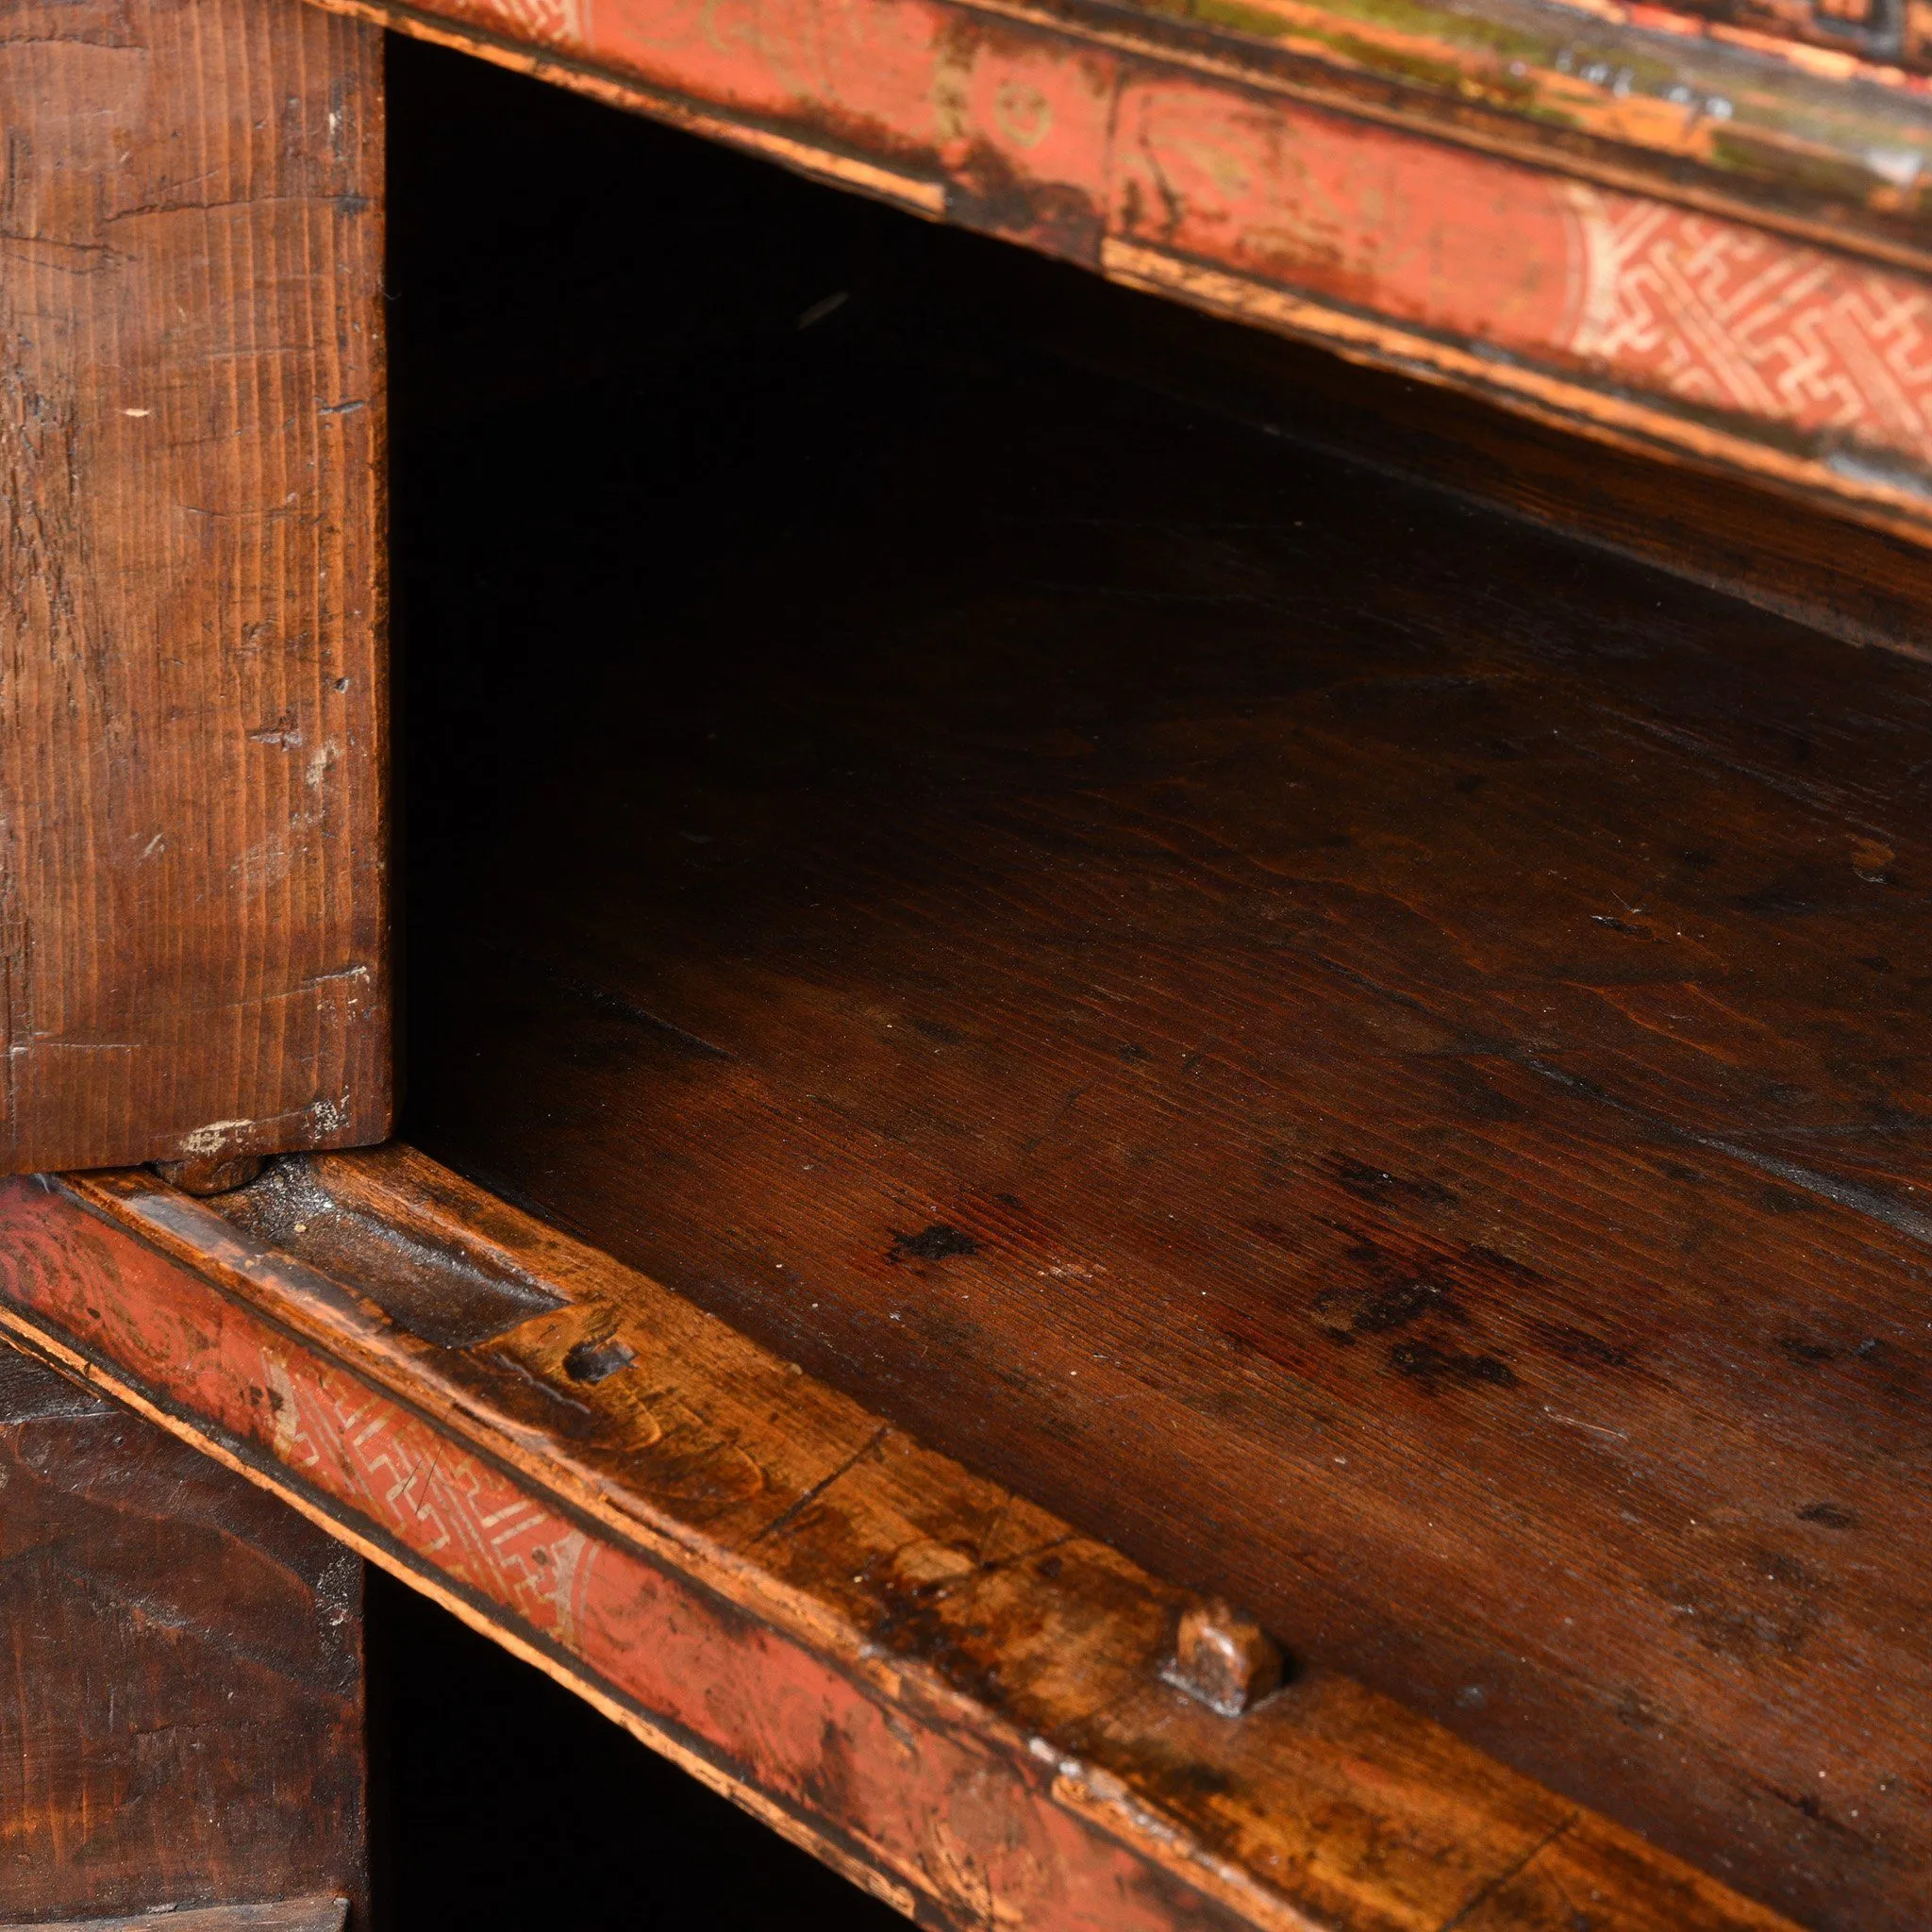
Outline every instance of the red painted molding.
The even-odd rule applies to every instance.
[[[292,1168],[289,1191],[271,1174],[260,1210],[232,1195],[220,1212],[138,1174],[0,1184],[0,1326],[263,1485],[587,1697],[647,1741],[926,1925],[1072,1932],[1567,1932],[1580,1897],[1606,1932],[1791,1932],[1786,1922],[1341,1677],[1313,1672],[1237,1719],[1218,1715],[1162,1677],[1188,1598],[1023,1500],[936,1456],[650,1282],[520,1214],[404,1149]],[[500,1325],[471,1348],[431,1344],[384,1315],[375,1299],[400,1255],[408,1281],[446,1264],[449,1301],[480,1293]],[[246,1230],[265,1217],[314,1253],[291,1253]],[[587,1348],[623,1361],[622,1373],[572,1374]]]
[[[349,8],[614,99],[917,210],[1027,244],[1110,275],[1614,441],[1741,474],[1915,535],[1932,534],[1932,303],[1916,213],[1890,245],[1790,195],[1754,211],[1708,175],[1643,192],[1605,146],[1572,152],[1523,121],[1514,146],[1492,124],[1440,126],[1411,102],[1322,105],[1233,34],[1178,48],[1087,21],[959,0],[437,0],[427,8],[341,0]],[[1916,93],[1899,103],[1893,157],[1900,180],[1932,165],[1932,126]]]

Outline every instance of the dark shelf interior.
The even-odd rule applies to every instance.
[[[904,1920],[630,1737],[576,1696],[397,1582],[372,1570],[367,1603],[375,1772],[373,1798],[378,1924],[392,1932],[459,1926],[467,1932],[683,1932],[697,1924],[719,1932],[887,1932]]]
[[[394,49],[395,514],[409,963],[408,1138],[673,1286],[923,1436],[1178,1579],[1252,1605],[1310,1666],[1349,1671],[1815,1927],[1907,1932],[1932,1887],[1932,1651],[1924,1619],[1932,1255],[1932,666],[1843,641],[1307,442],[1208,414],[1041,346],[1073,275],[452,58]],[[1294,363],[1331,447],[1338,416],[1307,356]],[[1142,298],[1122,293],[1107,325],[1131,339]]]

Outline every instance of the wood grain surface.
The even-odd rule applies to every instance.
[[[1580,1912],[1598,1932],[1773,1932],[1785,1922],[1454,1740],[1440,1728],[1332,1674],[1308,1671],[1236,1720],[1218,1715],[1164,1676],[1188,1598],[1009,1491],[969,1474],[690,1305],[408,1151],[286,1160],[245,1191],[200,1203],[141,1173],[0,1187],[0,1320],[261,1481],[579,1691],[642,1738],[925,1925],[1071,1932],[1574,1932]],[[397,1277],[434,1272],[451,1293],[539,1286],[553,1306],[467,1349],[431,1341],[393,1308]]]
[[[342,10],[506,63],[878,197],[1064,258],[1124,282],[1489,399],[1600,439],[1758,479],[1923,541],[1932,529],[1932,301],[1921,183],[1932,179],[1932,98],[1922,76],[1861,72],[1857,60],[1799,49],[1806,61],[1583,19],[1570,8],[1280,5],[1190,9],[907,0],[630,0],[592,8],[575,0],[326,0]]]
[[[381,524],[381,98],[377,34],[280,0],[25,0],[0,30],[0,117],[8,136],[0,247],[0,465],[7,478],[0,569],[0,1172],[216,1156],[380,1140],[390,1116]]]
[[[166,1918],[167,1932],[342,1932],[346,1922],[346,1902],[338,1898],[318,1897],[282,1902],[170,1910]],[[144,1913],[132,1917],[34,1922],[36,1932],[154,1932],[155,1914]],[[29,1932],[26,1924],[0,1926],[0,1932]]]
[[[887,1416],[1177,1580],[1246,1605],[1299,1654],[1351,1674],[1817,1927],[1917,1927],[1932,1889],[1924,1529],[1932,1042],[1925,979],[1932,666],[1844,641],[1396,478],[1025,358],[975,319],[955,335],[826,271],[847,304],[802,333],[774,294],[769,331],[678,351],[662,314],[651,355],[599,384],[437,424],[401,554],[421,670],[413,1139],[692,1298]],[[543,467],[571,486],[505,515],[500,479]],[[569,682],[539,685],[520,670],[557,635],[575,641]]]
[[[142,1421],[0,1340],[0,1921],[103,1921],[167,1909],[170,1927],[340,1932],[345,1898],[366,1906],[360,1561],[271,1497]]]

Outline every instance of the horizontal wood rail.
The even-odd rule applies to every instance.
[[[1470,392],[1605,441],[1744,475],[1921,539],[1932,534],[1932,238],[1924,204],[1932,171],[1932,101],[1923,75],[1745,32],[1743,47],[1690,16],[1645,8],[1616,24],[1557,7],[1412,8],[1292,1],[1176,18],[1155,7],[987,0],[321,0],[327,7],[507,64],[912,209],[1021,242],[1197,307]]]
[[[193,1907],[165,1912],[165,1924],[170,1932],[342,1932],[346,1914],[346,1900],[318,1897],[259,1904]],[[157,1915],[151,1912],[106,1919],[35,1922],[31,1932],[152,1932]],[[27,1925],[0,1925],[0,1932],[30,1932]]]
[[[1378,1932],[1767,1932],[1787,1923],[1341,1676],[1307,1672],[1267,1695],[1274,1665],[1233,1613],[1189,1598],[1028,1503],[937,1455],[648,1279],[549,1228],[406,1148],[286,1161],[240,1192],[201,1202],[137,1171],[0,1187],[0,1326],[270,1490],[577,1691],[635,1734],[926,1925],[1079,1928],[1319,1927]],[[1175,1683],[1174,1635],[1186,1616],[1191,1653],[1225,1621],[1223,1656],[1259,1701],[1227,1718]]]

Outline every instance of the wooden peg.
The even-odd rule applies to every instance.
[[[1174,1656],[1161,1673],[1165,1680],[1226,1717],[1240,1716],[1279,1687],[1283,1676],[1283,1657],[1278,1646],[1255,1620],[1239,1611],[1222,1598],[1196,1601],[1182,1611],[1178,1623]]]
[[[196,1196],[211,1196],[239,1190],[258,1178],[265,1164],[262,1157],[245,1155],[225,1157],[202,1157],[177,1162],[156,1163],[156,1171],[169,1185]]]

